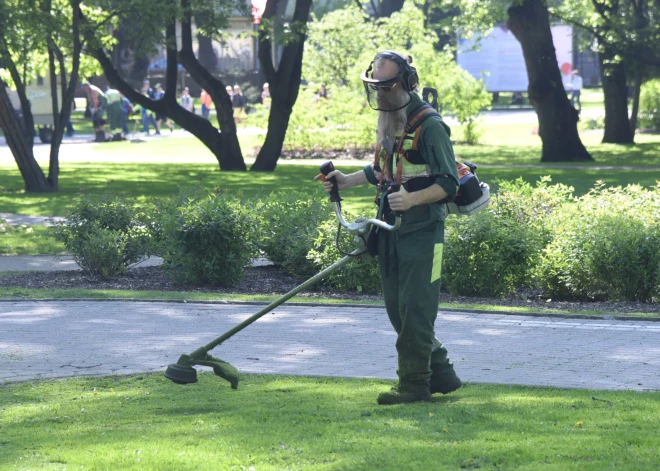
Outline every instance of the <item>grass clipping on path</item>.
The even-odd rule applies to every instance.
[[[393,384],[387,381],[245,375],[237,392],[209,373],[199,375],[199,383],[186,386],[173,385],[160,374],[133,377],[79,378],[60,381],[15,384],[0,387],[0,469],[61,470],[65,469],[116,470],[337,470],[540,469],[549,470],[656,469],[660,458],[660,441],[657,437],[657,424],[660,417],[660,393],[566,390],[469,384],[450,396],[435,397],[432,403],[385,407],[376,405],[375,396]]]

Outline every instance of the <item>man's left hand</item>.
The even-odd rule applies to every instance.
[[[389,194],[388,196],[388,200],[390,207],[393,211],[402,212],[407,210],[414,205],[413,200],[411,193],[407,192],[403,186],[401,186],[398,192]]]

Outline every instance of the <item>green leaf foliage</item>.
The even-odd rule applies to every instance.
[[[367,294],[377,294],[381,292],[381,280],[377,259],[364,255],[356,258],[346,265],[330,274],[326,279],[330,284],[345,292],[359,292]],[[313,249],[308,253],[308,258],[313,261],[319,272],[336,262],[355,249],[354,236],[342,229],[337,241],[338,224],[335,217],[325,221],[319,226]],[[356,217],[348,213],[344,213],[345,220],[352,222]],[[341,250],[346,253],[341,253],[337,248],[337,242]]]
[[[378,51],[391,50],[411,55],[420,78],[420,89],[428,86],[438,89],[441,112],[454,115],[465,128],[466,140],[471,144],[477,142],[479,135],[476,128],[476,120],[480,111],[490,105],[490,97],[482,81],[478,81],[457,65],[449,51],[438,52],[433,48],[438,39],[436,33],[426,26],[426,16],[421,6],[411,2],[390,17],[369,21],[361,9],[351,6],[329,13],[321,19],[310,22],[303,63],[304,77],[310,84],[303,88],[294,108],[286,143],[289,148],[341,148],[348,143],[360,147],[371,147],[375,138],[376,113],[367,106],[360,75],[365,71]],[[314,96],[320,83],[327,84],[331,95],[330,100],[316,100]],[[313,109],[312,103],[319,105]]]
[[[199,191],[183,192],[172,201],[161,204],[151,226],[156,228],[156,238],[160,240],[158,246],[165,263],[165,269],[176,283],[192,283],[226,287],[240,285],[246,267],[258,253],[258,220],[254,210],[250,205],[235,197],[219,191]]]
[[[641,90],[639,115],[640,119],[640,124],[642,127],[653,128],[657,131],[660,131],[660,79],[655,79],[642,85]]]
[[[491,296],[498,297],[512,294],[517,288],[533,285],[533,275],[539,261],[542,250],[550,239],[550,230],[547,217],[558,210],[570,199],[572,188],[561,185],[549,185],[549,178],[545,178],[533,186],[520,179],[514,182],[501,182],[499,192],[492,199],[487,209],[471,217],[449,217],[447,223],[443,283],[452,294],[468,296]]]
[[[608,188],[600,185],[552,218],[553,239],[544,251],[540,267],[542,286],[549,295],[566,298],[583,299],[640,301],[645,302],[657,301],[660,290],[660,186],[648,191],[635,184],[626,187]]]
[[[273,192],[259,208],[261,219],[262,228],[260,232],[262,236],[261,247],[267,258],[288,274],[301,278],[309,278],[317,272],[315,265],[307,256],[313,246],[319,226],[331,216],[327,195],[320,191],[311,197],[308,193],[296,192]]]
[[[76,263],[87,273],[102,278],[109,278],[125,272],[132,265],[144,260],[150,253],[150,236],[144,224],[144,213],[131,202],[121,197],[106,194],[99,196],[82,195],[64,221],[57,222],[54,229],[55,238],[63,243],[66,249],[71,252]]]

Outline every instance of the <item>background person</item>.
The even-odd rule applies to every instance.
[[[95,131],[95,140],[98,142],[106,142],[105,129],[104,130],[105,122],[103,116],[106,104],[107,104],[105,95],[100,88],[87,82],[82,82],[82,89],[86,92],[89,106],[89,109]]]
[[[189,88],[185,87],[182,92],[182,95],[180,101],[180,106],[186,110],[192,113],[194,113],[194,105],[193,100],[189,93]]]
[[[270,93],[269,84],[267,81],[263,86],[263,90],[261,94],[262,106],[263,104],[264,108],[269,109],[271,104],[271,97]]]
[[[246,111],[245,113],[246,100],[243,94],[239,85],[234,85],[233,90],[233,94],[231,98],[232,102],[233,111],[233,115],[235,123],[237,127],[239,123],[245,125]]]
[[[128,125],[129,116],[133,113],[133,106],[129,99],[122,94],[121,93],[122,113],[122,117],[121,121],[122,129],[124,136],[128,136],[129,132]]]
[[[120,129],[122,125],[122,98],[119,91],[110,87],[106,87],[105,95],[107,104],[106,107],[108,118],[108,122],[111,132],[115,129]]]
[[[578,112],[581,112],[581,103],[580,101],[581,91],[583,87],[583,78],[579,75],[579,71],[576,69],[572,71],[571,90],[571,105],[575,107],[575,103],[577,103],[577,108]]]
[[[212,106],[212,98],[206,90],[202,89],[200,94],[201,108],[202,118],[209,120],[210,111]]]
[[[169,121],[166,115],[161,113],[156,113],[156,134],[161,134],[160,131],[161,127],[161,123],[167,126],[170,130],[170,134],[174,133],[173,132],[173,125]],[[165,93],[161,84],[159,83],[155,85],[156,91],[154,95],[154,100],[163,100]]]

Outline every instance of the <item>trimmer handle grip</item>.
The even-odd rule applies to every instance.
[[[328,181],[333,184],[332,189],[330,193],[330,198],[331,202],[339,202],[343,200],[339,195],[339,191],[337,182],[335,177],[333,177],[328,179],[324,178],[331,172],[335,170],[334,166],[332,161],[328,161],[321,165],[320,170],[322,177],[323,181]]]
[[[393,182],[389,184],[389,192],[391,193],[395,193],[399,191],[401,187],[401,185],[402,184]],[[401,217],[403,214],[403,212],[397,211],[393,211],[394,216],[397,217]]]

